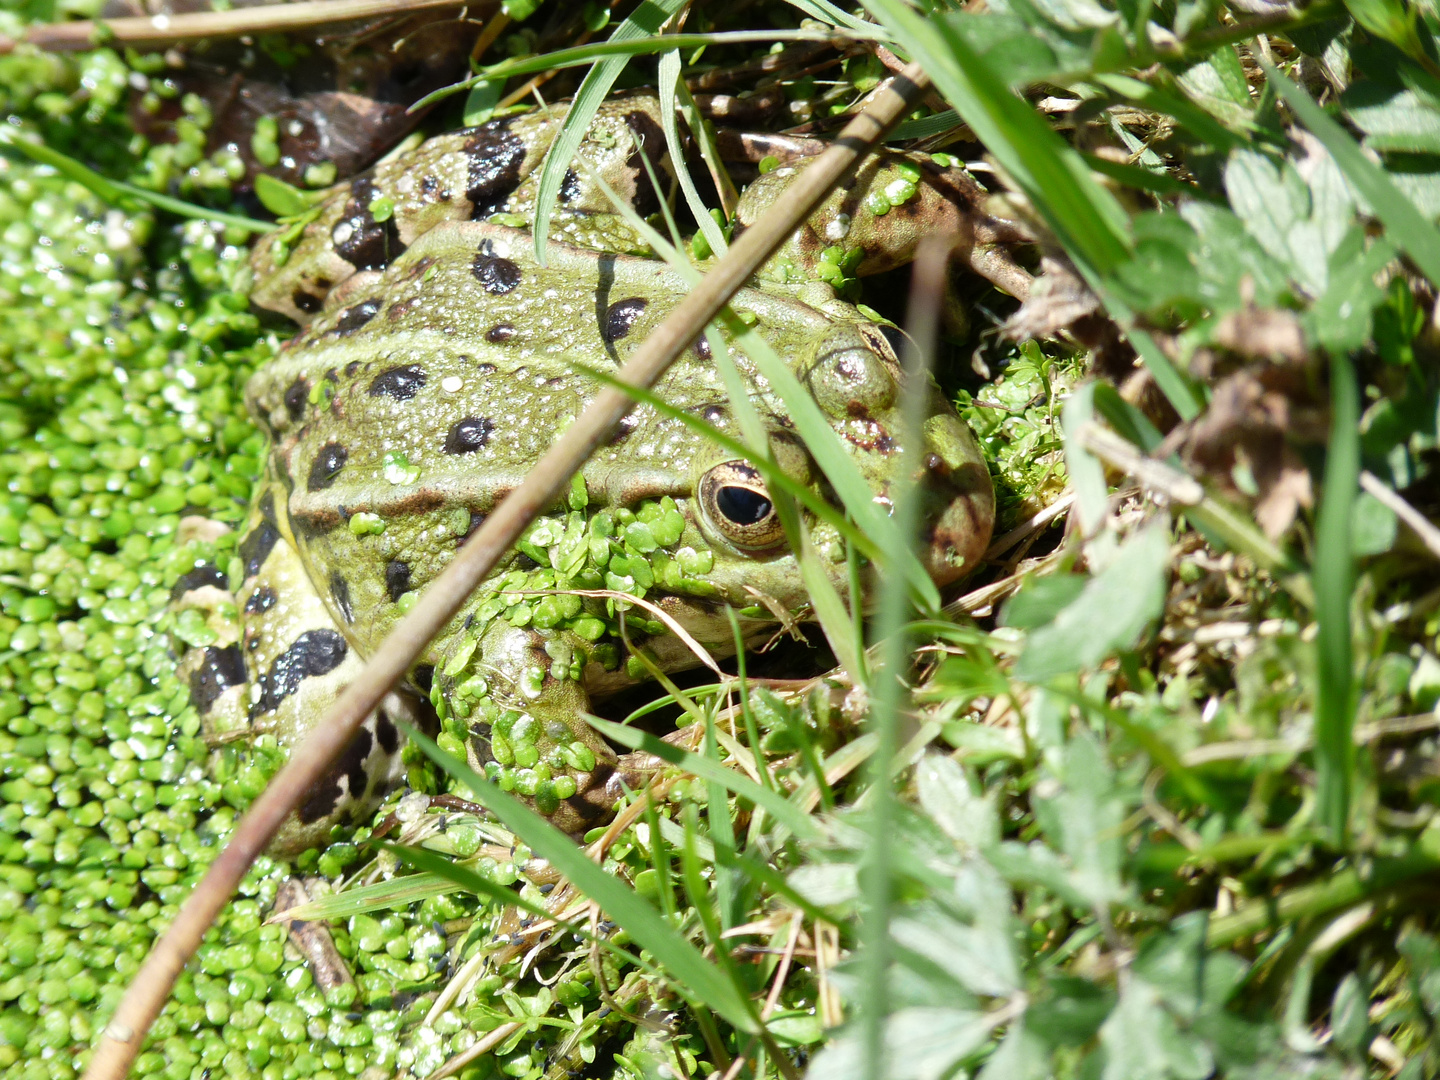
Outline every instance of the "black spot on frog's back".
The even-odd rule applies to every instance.
[[[385,581],[388,595],[392,601],[398,601],[401,596],[410,590],[411,584],[411,568],[409,564],[401,560],[392,560],[386,564],[385,573]]]
[[[512,323],[501,322],[490,328],[485,335],[486,341],[492,344],[501,344],[514,338],[518,331]]]
[[[246,683],[247,677],[243,654],[238,647],[233,645],[226,647],[208,647],[204,649],[199,667],[191,673],[189,691],[191,703],[201,715],[207,714],[217,699],[229,688]]]
[[[327,488],[333,483],[348,459],[348,450],[342,444],[331,442],[321,447],[312,464],[307,479],[307,489],[312,492]]]
[[[278,598],[274,590],[268,586],[261,586],[246,601],[244,608],[245,614],[258,615],[267,612],[274,606]]]
[[[637,321],[648,305],[648,300],[636,297],[617,301],[609,306],[606,312],[602,332],[605,341],[612,344],[628,335]]]
[[[292,422],[298,422],[303,416],[308,400],[310,389],[310,383],[303,376],[296,378],[284,392],[283,398],[287,412]]]
[[[329,581],[329,587],[337,607],[346,623],[351,624],[354,620],[353,610],[347,581],[338,570],[331,574]]]
[[[393,214],[380,223],[376,221],[370,207],[380,193],[370,178],[362,177],[352,182],[350,195],[341,218],[332,231],[332,240],[336,253],[362,271],[383,269],[405,251],[405,245],[400,241]]]
[[[475,258],[472,264],[472,273],[485,291],[493,295],[504,295],[510,293],[519,285],[522,275],[520,267],[512,260],[481,251]]]
[[[348,646],[343,635],[333,629],[323,628],[307,631],[300,635],[286,651],[276,658],[270,669],[260,676],[261,695],[251,708],[251,717],[274,711],[284,699],[294,693],[306,678],[326,674],[338,667],[346,658]]]
[[[509,130],[510,121],[503,119],[480,125],[463,145],[462,151],[467,161],[467,180],[466,195],[472,205],[471,220],[479,220],[501,210],[520,182],[526,150],[524,141]]]
[[[368,786],[366,764],[374,745],[374,738],[369,730],[361,727],[329,770],[315,785],[304,801],[296,810],[302,823],[310,824],[325,817],[334,811],[346,794],[357,800],[362,797]],[[346,781],[348,787],[341,787],[341,779]]]
[[[454,455],[473,453],[484,447],[487,443],[496,426],[493,420],[487,417],[467,417],[453,424],[447,434],[443,449],[445,453]]]
[[[426,384],[427,378],[422,366],[414,364],[390,368],[378,374],[369,385],[368,394],[372,396],[383,396],[398,401],[407,401],[414,397]]]
[[[357,332],[372,320],[382,307],[382,301],[371,298],[344,309],[336,320],[333,331],[338,336],[348,336]]]
[[[228,576],[213,564],[206,563],[192,569],[178,579],[171,593],[172,600],[178,599],[190,590],[210,586],[222,589],[228,588]]]
[[[291,301],[295,308],[306,314],[313,314],[321,310],[324,304],[323,298],[315,295],[303,289],[297,289],[292,293]]]
[[[246,579],[258,573],[281,536],[274,524],[267,520],[263,520],[239,542],[238,550],[244,566],[244,572]]]

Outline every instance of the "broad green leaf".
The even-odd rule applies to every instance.
[[[1381,153],[1401,152],[1435,154],[1440,152],[1440,106],[1429,97],[1412,90],[1399,90],[1372,82],[1363,82],[1346,90],[1342,100],[1346,115],[1365,135],[1365,145]]]
[[[1103,523],[1108,507],[1108,488],[1102,463],[1079,442],[1078,433],[1094,419],[1094,383],[1085,383],[1076,389],[1065,403],[1062,414],[1062,430],[1064,434],[1066,468],[1070,486],[1075,491],[1077,508],[1082,534],[1088,536],[1093,535]]]
[[[1212,1074],[1216,1065],[1212,1053],[1198,1035],[1182,1031],[1164,1007],[1160,993],[1140,978],[1132,977],[1122,988],[1119,1003],[1100,1030],[1100,1041],[1107,1055],[1100,1080],[1204,1080]]]
[[[1007,997],[1021,988],[1021,976],[1010,935],[991,926],[969,926],[931,907],[913,915],[897,915],[891,922],[891,934],[897,945],[923,958],[928,965],[938,966],[961,987],[973,994],[992,997]]]
[[[1386,292],[1376,281],[1376,276],[1395,258],[1395,248],[1383,238],[1371,244],[1368,250],[1353,258],[1337,258],[1327,289],[1318,299],[1306,319],[1310,334],[1321,346],[1331,352],[1351,352],[1362,348],[1370,337],[1374,310],[1386,301]],[[1361,240],[1357,230],[1357,246]]]
[[[1077,598],[1057,615],[1053,623],[1030,632],[1014,670],[1017,677],[1032,682],[1044,681],[1056,675],[1092,668],[1116,651],[1132,648],[1148,625],[1162,613],[1166,592],[1169,545],[1168,529],[1162,524],[1151,524],[1125,543],[1102,573],[1092,578]]]
[[[1033,797],[1036,819],[1052,843],[1059,848],[1068,864],[1070,886],[1085,897],[1090,907],[1103,908],[1127,894],[1120,874],[1124,836],[1120,828],[1126,810],[1115,789],[1111,766],[1093,737],[1086,733],[1072,739],[1064,748],[1058,774],[1059,790],[1050,795]]]
[[[1052,622],[1067,607],[1078,599],[1091,579],[1084,574],[1056,573],[1042,576],[1035,576],[1025,580],[1018,592],[1004,605],[999,620],[1000,625],[1022,630],[1033,630]]]
[[[1440,281],[1440,231],[1416,209],[1380,166],[1369,160],[1345,130],[1316,104],[1303,89],[1284,76],[1267,60],[1261,57],[1259,63],[1269,79],[1303,124],[1322,142],[1346,177],[1385,226],[1390,240],[1409,254],[1419,268],[1433,281]]]
[[[993,798],[975,794],[961,766],[951,758],[937,754],[928,754],[915,766],[915,777],[920,807],[951,839],[969,849],[985,849],[998,842],[1000,835],[999,817]]]
[[[1052,1075],[1050,1067],[1050,1056],[1044,1042],[1027,1029],[1023,1020],[1017,1020],[1010,1025],[998,1049],[989,1059],[977,1075],[977,1080],[1047,1080]]]

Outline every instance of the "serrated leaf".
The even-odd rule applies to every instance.
[[[1102,573],[1090,579],[1077,598],[1058,613],[1052,622],[1029,633],[1023,652],[1015,664],[1015,676],[1031,682],[1042,682],[1060,674],[1092,668],[1116,651],[1133,647],[1146,627],[1161,614],[1164,605],[1169,547],[1168,528],[1152,523],[1125,543]]]
[[[975,794],[962,767],[949,757],[937,754],[927,754],[916,766],[915,776],[920,807],[951,839],[970,848],[986,848],[999,840],[999,818],[993,799]]]
[[[1005,997],[1020,989],[1020,974],[1009,936],[989,927],[967,926],[932,909],[917,916],[898,917],[892,921],[891,933],[897,943],[942,969],[962,987],[974,994],[995,997]]]

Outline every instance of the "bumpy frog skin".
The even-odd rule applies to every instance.
[[[632,253],[643,246],[596,189],[570,174],[542,268],[524,228],[537,167],[564,107],[435,138],[338,189],[287,252],[268,239],[257,244],[255,301],[297,319],[304,328],[247,386],[247,403],[273,446],[242,540],[241,626],[231,640],[185,658],[193,698],[213,742],[270,738],[284,750],[301,739],[459,546],[600,389],[574,363],[615,371],[687,289],[663,263]],[[566,505],[553,508],[464,607],[286,826],[275,847],[285,853],[323,842],[334,824],[365,814],[399,773],[397,719],[419,720],[426,696],[442,717],[441,741],[571,832],[595,822],[617,795],[616,756],[581,718],[593,700],[646,676],[635,649],[664,671],[694,664],[690,650],[649,612],[574,591],[610,589],[648,598],[719,656],[735,650],[726,605],[738,610],[747,642],[773,629],[772,608],[799,612],[808,597],[759,473],[679,422],[641,405],[585,467]],[[889,156],[872,165],[804,227],[732,308],[764,335],[809,390],[881,502],[898,469],[898,365],[885,337],[827,284],[868,263],[878,268],[903,263],[936,210],[975,221],[973,180],[922,157]],[[928,507],[923,555],[937,583],[953,581],[976,565],[994,518],[991,483],[972,435],[932,386],[925,428]],[[644,213],[655,209],[635,139],[666,169],[656,100],[639,94],[607,102],[580,154]],[[671,368],[656,389],[666,401],[738,437],[738,424],[703,338]],[[730,347],[781,464],[793,477],[826,491],[779,400],[738,348]],[[829,524],[810,520],[811,537],[838,587],[845,588],[844,543]],[[742,224],[798,170],[778,170],[741,203]]]

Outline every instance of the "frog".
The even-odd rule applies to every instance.
[[[247,383],[246,405],[268,442],[263,474],[236,543],[239,586],[203,569],[181,603],[204,604],[206,589],[229,596],[238,615],[214,642],[183,657],[182,672],[210,743],[290,752],[313,728],[426,587],[603,385],[687,292],[686,278],[654,256],[642,230],[610,200],[613,191],[642,218],[655,215],[672,171],[655,94],[618,94],[601,105],[564,180],[541,260],[532,233],[540,165],[569,106],[562,103],[429,138],[329,191],[303,222],[284,225],[254,246],[252,302],[299,327]],[[442,631],[283,825],[271,848],[282,855],[325,844],[337,825],[359,822],[405,776],[403,727],[430,728],[445,749],[574,836],[606,818],[634,776],[585,718],[596,702],[648,678],[751,647],[808,610],[809,596],[772,492],[758,467],[674,415],[680,411],[739,439],[742,429],[709,341],[722,340],[765,430],[771,460],[791,479],[836,502],[781,399],[729,331],[719,339],[698,336],[654,388],[672,412],[640,402]],[[983,190],[944,155],[878,153],[816,211],[729,305],[741,323],[763,336],[799,379],[883,507],[900,477],[901,370],[887,330],[846,297],[856,276],[905,264],[927,231],[964,229],[972,266],[991,258],[1007,227],[983,211]],[[974,436],[932,380],[926,386],[920,478],[925,505],[918,555],[942,588],[974,570],[988,542],[996,510],[990,477]],[[751,183],[735,210],[741,230],[803,173],[814,146]],[[836,589],[849,589],[846,540],[832,523],[801,514],[809,540]]]

